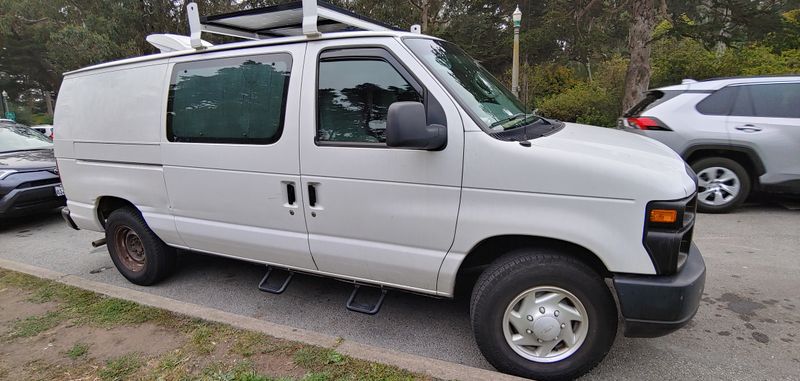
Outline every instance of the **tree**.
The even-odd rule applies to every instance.
[[[651,75],[650,58],[651,53],[650,42],[656,23],[657,14],[654,0],[636,0],[631,2],[631,13],[633,18],[628,37],[628,47],[630,54],[630,59],[625,78],[624,93],[622,103],[622,110],[626,111],[637,103],[648,89]]]

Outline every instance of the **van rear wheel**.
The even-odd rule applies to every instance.
[[[127,207],[115,210],[109,216],[106,223],[106,235],[108,251],[118,271],[127,279],[134,284],[146,286],[154,284],[170,275],[174,270],[176,259],[176,250],[164,243],[147,225],[140,213],[132,208]]]
[[[616,306],[610,291],[600,276],[585,264],[574,259],[547,250],[515,252],[499,259],[481,275],[473,292],[471,303],[471,318],[474,335],[484,357],[498,370],[524,377],[542,380],[572,379],[588,372],[602,360],[610,349],[616,335],[617,325]]]

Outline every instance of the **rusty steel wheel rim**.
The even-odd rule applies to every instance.
[[[133,272],[139,272],[143,270],[146,263],[145,250],[141,239],[135,231],[129,227],[124,225],[116,228],[114,234],[114,244],[117,257],[125,268]]]

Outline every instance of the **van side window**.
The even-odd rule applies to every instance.
[[[167,137],[170,142],[226,143],[233,144],[270,144],[276,142],[282,133],[292,59],[288,53],[266,55],[218,59],[176,64],[173,70],[168,96]]]
[[[400,101],[411,101],[422,102],[423,98],[420,94],[398,71],[392,64],[379,57],[337,57],[327,59],[323,58],[319,63],[317,100],[318,120],[316,142],[374,143],[385,143],[385,132],[388,108],[392,103]]]

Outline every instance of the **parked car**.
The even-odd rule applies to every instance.
[[[718,79],[698,82],[689,80],[681,84],[649,91],[645,98],[620,118],[618,126],[623,129],[653,138],[667,145],[680,154],[692,167],[699,177],[698,209],[703,212],[729,212],[745,201],[752,190],[798,195],[800,191],[800,76],[767,76]]]
[[[503,372],[545,380],[574,378],[592,369],[612,347],[621,314],[626,337],[662,336],[685,325],[697,310],[705,279],[705,264],[692,239],[695,216],[696,182],[692,171],[675,152],[654,140],[615,130],[554,121],[531,115],[503,85],[455,45],[433,37],[397,31],[321,2],[307,1],[273,7],[204,18],[209,30],[259,39],[210,47],[199,40],[181,49],[188,37],[157,39],[167,52],[90,67],[65,74],[55,113],[56,153],[69,203],[63,214],[70,226],[105,233],[111,258],[121,274],[134,284],[152,285],[168,276],[175,267],[176,248],[246,260],[268,266],[260,290],[282,293],[296,272],[332,277],[356,284],[346,307],[357,312],[377,313],[388,289],[452,299],[458,289],[471,290],[470,314],[477,345],[490,363]]]
[[[65,205],[66,201],[59,177],[53,150],[53,144],[43,135],[23,125],[2,123],[0,127],[0,219],[25,216],[30,214],[53,210]]]
[[[31,128],[44,135],[50,139],[51,140],[52,140],[54,136],[54,132],[53,127],[52,125],[33,125],[35,126],[31,126]]]

